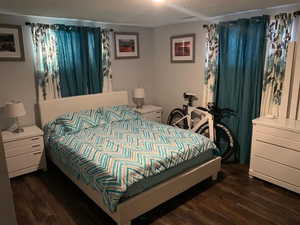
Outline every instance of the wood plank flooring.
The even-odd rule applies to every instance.
[[[247,173],[248,169],[247,166],[233,164],[231,165],[224,165],[218,181],[214,182],[207,180],[174,198],[133,221],[133,225],[227,225],[300,225],[300,195],[262,181],[257,179],[249,179]],[[54,166],[50,164],[49,169],[46,173],[41,171],[12,179],[11,181],[15,203],[17,217],[19,225],[115,225],[114,221],[108,216],[87,197],[66,177]]]

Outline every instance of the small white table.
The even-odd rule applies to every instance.
[[[150,105],[145,105],[141,108],[138,108],[138,109],[134,107],[133,108],[136,112],[140,113],[143,118],[145,119],[154,121],[162,123],[162,114],[163,110],[162,107],[158,106]]]
[[[31,126],[29,127],[23,127],[24,132],[20,133],[16,133],[8,131],[3,131],[2,134],[3,144],[9,177],[11,178],[38,170],[38,169],[42,168],[45,170],[47,169],[46,160],[44,152],[44,148],[43,131],[36,126]]]

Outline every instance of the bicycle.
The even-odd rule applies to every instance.
[[[219,149],[223,162],[229,159],[235,151],[236,143],[231,131],[227,126],[220,122],[221,119],[227,116],[235,115],[234,111],[230,109],[220,109],[212,103],[208,104],[207,108],[201,107],[193,107],[193,101],[197,100],[196,94],[191,93],[184,93],[184,99],[188,100],[188,104],[183,106],[183,108],[177,108],[172,110],[168,118],[168,125],[178,127],[184,129],[188,129],[205,136],[209,138],[214,142]],[[192,114],[196,113],[199,117],[200,115],[200,120],[192,118]]]

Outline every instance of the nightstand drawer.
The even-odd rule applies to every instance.
[[[8,150],[5,151],[5,157],[8,158],[13,157],[24,154],[40,151],[43,151],[44,148],[43,143],[39,143],[41,144],[37,144],[29,146],[25,146],[16,148],[12,148]]]
[[[34,151],[38,151],[43,149],[43,137],[41,136],[36,136],[38,137],[33,137],[31,138],[13,141],[4,143],[4,145],[5,153],[6,157],[10,157],[21,154],[28,153]]]
[[[161,122],[161,112],[150,112],[152,113],[147,113],[143,114],[143,118],[147,120],[151,120],[159,122]]]
[[[25,154],[9,158],[5,159],[7,160],[7,164],[8,172],[11,173],[18,170],[24,169],[28,167],[33,167],[31,166],[39,165],[41,161],[42,154],[43,152],[41,151],[37,151],[39,152],[28,153],[30,154]]]
[[[32,166],[18,170],[7,173],[9,174],[9,178],[11,178],[25,174],[33,172],[39,169],[40,167],[40,165],[34,165]]]

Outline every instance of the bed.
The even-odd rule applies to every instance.
[[[83,130],[75,134],[52,138],[51,146],[59,146],[58,148],[48,149],[48,156],[62,171],[68,177],[103,210],[109,215],[120,225],[129,225],[133,219],[157,206],[205,179],[209,178],[216,179],[221,166],[221,159],[212,154],[213,148],[210,142],[191,132],[171,127],[161,124],[141,119],[119,121],[108,125],[104,124],[98,127]],[[83,110],[122,105],[128,105],[128,95],[125,91],[66,98],[41,102],[39,106],[42,125],[43,127],[60,115],[69,112],[75,112]],[[95,175],[90,171],[103,171],[103,168],[90,169],[95,165],[87,162],[88,157],[84,151],[72,151],[77,146],[87,145],[95,147],[92,143],[97,143],[97,147],[102,146],[101,153],[111,156],[111,162],[117,165],[112,173],[105,172],[105,177],[102,172]],[[129,171],[126,181],[111,182],[111,178],[116,170]],[[131,165],[126,158],[132,159],[131,154],[135,154],[135,157],[146,162],[145,171]],[[157,159],[148,158],[147,146],[154,146],[159,152]],[[184,154],[175,159],[175,154],[181,149],[197,149]],[[121,145],[122,157],[114,157],[115,149],[119,149]],[[76,163],[78,158],[87,165],[79,169]],[[119,146],[109,151],[107,143],[112,143],[108,146]],[[174,148],[172,154],[166,155],[170,148]],[[70,158],[77,159],[67,163],[63,163]],[[200,147],[190,148],[191,144]],[[122,170],[120,165],[128,170]],[[166,144],[168,151],[164,150]],[[107,179],[103,183],[103,177]]]

